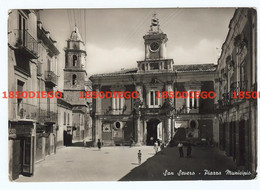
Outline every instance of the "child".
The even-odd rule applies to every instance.
[[[141,164],[141,154],[142,156],[141,150],[139,150],[138,155],[138,163]]]

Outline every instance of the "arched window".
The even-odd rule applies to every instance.
[[[73,55],[73,66],[76,66],[77,58],[77,56],[75,55]]]
[[[72,85],[77,85],[77,76],[78,75],[74,74],[72,76]]]

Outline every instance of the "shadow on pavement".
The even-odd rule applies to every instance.
[[[68,147],[85,147],[83,142],[73,142],[72,144],[68,145]]]
[[[236,175],[227,175],[227,170],[234,171],[239,171],[231,159],[215,148],[209,147],[192,147],[192,154],[191,158],[185,158],[187,157],[180,158],[177,147],[169,148],[164,149],[163,153],[161,152],[150,158],[147,161],[131,170],[128,174],[121,178],[119,181],[149,181],[154,180],[158,181],[167,180],[219,180],[224,179],[229,180],[240,179],[252,179],[252,175]],[[186,148],[184,148],[184,154],[186,157]]]

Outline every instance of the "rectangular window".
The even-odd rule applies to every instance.
[[[114,114],[121,114],[123,113],[124,105],[125,107],[125,102],[124,97],[120,96],[121,97],[123,98],[119,98],[119,95],[116,93],[116,95],[115,93],[116,97],[111,99],[112,107],[111,105],[113,113]]]
[[[192,98],[190,98],[189,101],[189,108],[192,109],[193,108],[192,103]]]
[[[150,93],[150,105],[148,106],[153,107],[158,107],[160,103],[159,99],[157,97],[157,93],[159,93],[159,91],[151,90]]]
[[[25,32],[27,28],[27,20],[20,12],[19,14],[18,27],[20,35],[19,36],[20,39],[23,45],[26,45],[26,36]]]
[[[150,94],[150,105],[154,105],[154,91],[151,91]]]
[[[156,93],[154,94],[155,98],[155,105],[159,105],[159,102],[157,97],[156,99],[156,95],[157,93],[158,95],[158,91],[153,92]]]
[[[64,112],[64,125],[66,125],[66,112]]]
[[[244,66],[246,66],[245,62],[242,62],[240,66],[240,84],[239,88],[240,86],[240,91],[246,91],[247,90],[246,87],[246,67]]]
[[[70,116],[68,112],[68,121],[67,125],[71,124],[70,123]]]
[[[23,97],[17,99],[17,115],[21,116],[22,112],[21,108],[22,110],[22,105],[23,99],[21,98]],[[19,80],[17,80],[17,91],[21,92],[22,94],[23,90],[24,82],[23,82]]]
[[[193,94],[193,98],[191,98],[189,97],[186,102],[186,107],[189,109],[199,109],[199,98],[195,98],[194,95],[195,97],[195,93],[196,91],[199,95],[201,91],[199,90],[189,90],[187,91],[189,95],[191,93]]]
[[[47,65],[47,71],[51,71],[51,62],[48,58]]]

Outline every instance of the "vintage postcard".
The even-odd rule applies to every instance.
[[[248,180],[255,179],[257,175],[257,101],[260,97],[257,86],[257,9],[252,7],[234,8],[167,8],[101,8],[39,9],[8,9],[8,64],[8,78],[8,90],[1,92],[1,99],[8,100],[8,162],[10,183],[15,182],[79,182],[102,181],[167,181],[194,180]]]

